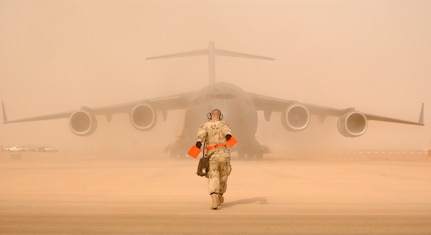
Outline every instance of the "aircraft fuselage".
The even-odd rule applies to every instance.
[[[184,154],[186,149],[195,143],[196,136],[198,127],[202,124],[207,121],[207,113],[216,108],[221,110],[223,116],[223,120],[227,122],[238,142],[237,150],[242,155],[258,155],[255,149],[260,149],[260,146],[255,139],[256,129],[257,131],[258,120],[256,108],[252,100],[247,93],[240,88],[232,84],[226,83],[214,83],[204,88],[197,92],[195,97],[191,101],[190,107],[186,109],[185,114],[184,128],[181,135],[175,144],[176,146],[173,151],[179,155]]]

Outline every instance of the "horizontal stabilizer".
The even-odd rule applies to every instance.
[[[272,60],[276,60],[274,58],[262,56],[255,55],[242,53],[231,51],[216,49],[215,51],[216,55],[230,56],[233,57],[252,58],[255,59]]]
[[[164,55],[159,56],[149,57],[146,58],[147,60],[158,59],[178,58],[179,57],[187,57],[194,56],[205,55],[207,54],[207,50],[205,49],[201,50],[198,50],[186,52],[177,53]]]
[[[166,59],[173,58],[186,57],[204,55],[208,55],[209,53],[207,49],[202,49],[204,50],[198,50],[185,52],[169,54],[151,57],[147,57],[146,59],[148,60],[157,59]],[[226,50],[214,49],[214,54],[217,55],[246,58],[256,59],[271,60],[275,60],[274,58],[262,56],[243,53],[231,51]]]
[[[234,57],[249,58],[253,59],[270,60],[275,60],[274,58],[256,55],[249,54],[238,52],[230,51],[226,50],[216,49],[213,42],[209,42],[207,49],[189,51],[185,52],[169,54],[151,57],[147,57],[146,60],[161,59],[165,59],[182,57],[186,57],[204,55],[208,55],[209,67],[209,83],[211,84],[215,83],[215,56],[217,55]]]

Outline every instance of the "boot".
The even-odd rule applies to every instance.
[[[221,194],[218,194],[218,202],[220,206],[224,201],[224,199],[223,194],[219,193]]]
[[[216,210],[218,208],[219,202],[218,197],[219,199],[218,194],[214,193],[211,194],[212,202],[211,209]]]

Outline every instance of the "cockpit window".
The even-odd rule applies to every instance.
[[[233,99],[234,97],[234,95],[232,94],[222,93],[218,93],[220,94],[214,94],[213,98],[218,99]]]
[[[223,99],[221,100],[236,99],[237,97],[237,90],[234,89],[230,87],[223,86],[221,87],[211,87],[211,89],[206,89],[207,92],[200,94],[193,102],[194,104],[198,104],[207,103],[214,99]]]

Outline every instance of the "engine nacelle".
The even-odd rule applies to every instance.
[[[129,114],[131,123],[136,130],[148,130],[155,126],[156,120],[156,113],[152,106],[148,104],[139,104],[134,106],[131,110]]]
[[[82,109],[72,113],[69,118],[69,127],[72,132],[76,135],[83,136],[88,136],[94,133],[96,129],[97,125],[97,121],[94,115],[91,111],[91,110]]]
[[[368,123],[366,116],[363,113],[359,112],[353,111],[344,114],[339,118],[338,123],[338,129],[341,134],[346,137],[357,137],[362,135],[366,132]]]
[[[299,104],[295,104],[288,106],[283,112],[281,116],[281,121],[285,129],[289,130],[290,131],[299,131],[303,130],[307,127],[309,123],[310,117],[308,109],[304,106]]]

